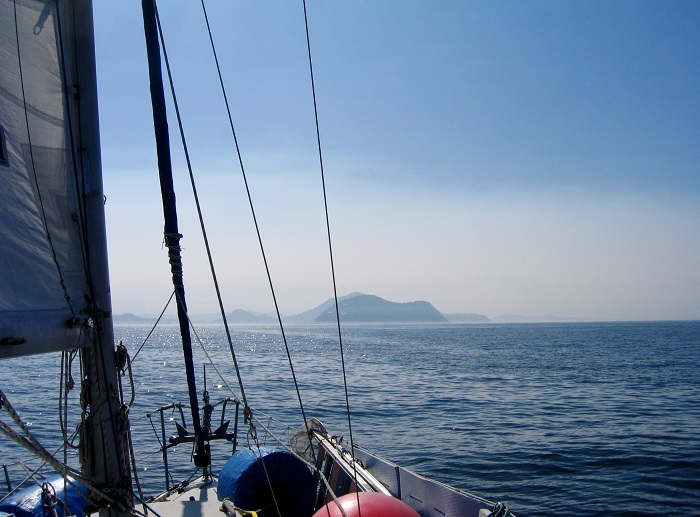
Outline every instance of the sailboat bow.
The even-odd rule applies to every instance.
[[[115,516],[155,514],[162,517],[258,516],[324,517],[329,515],[360,516],[484,517],[509,514],[494,503],[417,475],[356,445],[353,436],[346,382],[345,398],[350,436],[348,442],[329,433],[320,421],[305,417],[299,386],[295,386],[303,424],[286,439],[281,439],[247,403],[211,258],[208,254],[224,325],[238,379],[238,390],[213,403],[205,386],[201,393],[196,384],[191,323],[187,310],[172,173],[166,99],[161,67],[167,57],[155,0],[142,0],[164,217],[164,239],[170,265],[188,388],[188,404],[170,403],[149,413],[164,465],[165,489],[153,498],[144,495],[139,482],[130,420],[135,389],[128,350],[115,344],[110,292],[101,162],[92,7],[90,0],[0,0],[0,54],[4,63],[0,81],[0,172],[5,200],[0,206],[0,263],[0,358],[13,358],[57,352],[62,354],[60,421],[63,461],[38,442],[4,393],[0,391],[0,404],[13,422],[0,421],[0,432],[41,456],[60,476],[17,494],[16,489],[0,506],[0,511],[17,514],[28,499],[36,500],[35,512],[54,511],[61,500],[64,514]],[[334,271],[309,32],[304,1],[306,36],[331,265]],[[173,482],[172,451],[181,446],[192,447],[191,458],[196,474],[186,481]],[[67,405],[71,397],[81,406],[77,437],[69,434]],[[213,471],[212,456],[218,444],[226,444],[226,464],[219,474]],[[73,361],[77,353],[80,358],[80,395],[74,396]],[[296,379],[278,307],[277,314],[292,376]],[[68,449],[78,448],[79,467],[68,466]],[[222,79],[221,84],[239,160],[240,153]],[[339,344],[342,352],[342,334],[334,279]],[[266,269],[273,299],[277,303],[270,269]],[[266,268],[265,251],[256,221],[256,230]],[[181,139],[185,143],[183,124],[176,110]],[[190,161],[187,155],[193,190],[195,186]]]

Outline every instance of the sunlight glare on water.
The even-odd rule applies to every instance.
[[[700,322],[662,322],[658,323],[617,323],[409,326],[347,326],[343,333],[354,439],[361,445],[416,472],[493,500],[508,501],[517,515],[563,515],[605,513],[688,515],[695,513],[700,486]],[[151,495],[163,489],[158,442],[146,414],[167,403],[188,400],[184,371],[178,364],[178,327],[166,327],[145,346],[133,366],[137,394],[130,415],[141,481]],[[319,417],[333,434],[348,434],[336,329],[322,326],[289,326],[286,331],[307,417]],[[282,342],[274,328],[250,326],[234,330],[234,343],[248,400],[258,416],[271,415],[295,428],[303,422]],[[11,399],[18,409],[39,436],[57,445],[46,416],[56,404],[59,358],[43,375],[15,388]],[[218,379],[213,368],[207,368],[207,382],[213,402],[228,395],[227,383],[237,390],[236,376],[222,329],[205,325],[197,331],[226,382]],[[150,329],[140,326],[117,326],[115,335],[134,351]],[[30,370],[47,359],[32,358],[0,362],[4,372]],[[203,389],[204,354],[195,348],[199,390]],[[220,468],[232,450],[224,445],[214,463]],[[14,457],[7,439],[0,442],[7,464]],[[190,471],[188,449],[182,453],[183,477]],[[167,421],[179,420],[179,413],[167,414]]]

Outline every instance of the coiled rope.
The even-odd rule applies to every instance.
[[[489,517],[511,517],[512,515],[510,512],[508,504],[501,502],[497,502],[494,506],[489,514]]]

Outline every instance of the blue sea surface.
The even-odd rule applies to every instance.
[[[364,447],[411,470],[491,500],[506,501],[518,516],[551,516],[591,514],[688,516],[700,514],[700,322],[646,322],[638,323],[503,324],[368,326],[347,326],[342,331],[354,440]],[[154,333],[133,362],[135,402],[130,411],[140,481],[147,495],[163,490],[165,481],[159,469],[159,443],[152,430],[161,425],[152,412],[159,406],[174,402],[188,403],[177,326],[161,326]],[[289,326],[285,331],[306,417],[319,417],[333,433],[349,436],[337,328],[322,326]],[[265,326],[245,326],[233,331],[235,351],[249,403],[263,421],[272,424],[272,417],[297,427],[303,420],[279,329]],[[36,435],[50,447],[58,447],[54,415],[58,407],[59,356],[0,361],[3,390]],[[222,327],[198,326],[194,354],[200,391],[205,378],[213,402],[229,394],[227,384],[238,393],[237,379]],[[143,326],[116,326],[116,339],[123,339],[133,357],[150,329]],[[0,450],[7,465],[21,458],[7,438],[1,438]],[[214,465],[222,466],[231,450],[221,449]],[[72,423],[79,420],[79,408],[68,415]],[[183,461],[187,464],[191,450],[184,446]],[[189,465],[180,472],[183,479],[192,471]]]

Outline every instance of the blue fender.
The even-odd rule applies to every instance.
[[[311,517],[315,502],[316,488],[312,473],[306,464],[288,451],[278,449],[263,448],[259,450],[238,450],[228,461],[221,471],[218,482],[218,496],[220,500],[229,499],[239,508],[251,511],[264,510],[258,515],[277,515],[274,506],[276,501],[283,517]],[[274,499],[270,488],[274,489]]]
[[[17,517],[48,517],[54,514],[43,505],[42,488],[38,486],[33,486],[15,493],[0,504],[0,513],[13,514]],[[88,502],[85,498],[87,490],[84,486],[69,477],[74,486],[66,482],[64,495],[64,480],[62,476],[57,475],[47,479],[45,483],[51,484],[55,493],[56,514],[60,516],[64,515],[64,499],[69,515],[80,517],[84,515],[82,509],[87,506]]]

